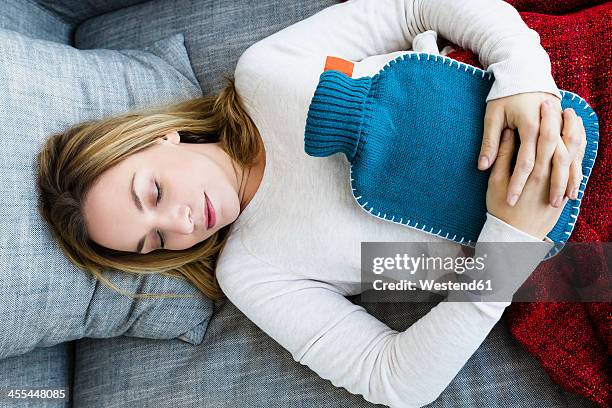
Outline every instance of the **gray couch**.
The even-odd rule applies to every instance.
[[[291,355],[246,318],[230,301],[214,302],[214,310],[201,342],[195,345],[180,339],[90,336],[47,347],[37,347],[27,353],[0,359],[0,388],[5,393],[10,388],[64,388],[69,391],[64,401],[16,400],[0,397],[0,406],[63,407],[312,407],[367,407],[375,406],[319,377],[307,367],[294,361]],[[0,0],[0,29],[11,30],[32,38],[71,45],[79,49],[122,49],[141,48],[176,33],[182,33],[191,64],[204,94],[220,91],[222,74],[232,72],[238,58],[249,45],[326,7],[336,4],[337,0],[243,1],[195,0],[119,0],[107,1],[85,0]],[[537,362],[512,339],[502,319],[432,407],[592,407],[587,400],[566,392],[551,380]],[[429,311],[436,303],[362,303],[357,295],[350,299],[396,330],[404,330]],[[1,106],[4,111],[21,108],[14,106]],[[17,266],[5,264],[0,266],[5,271]],[[36,330],[35,326],[23,330]]]

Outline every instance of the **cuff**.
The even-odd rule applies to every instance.
[[[470,303],[482,314],[480,315],[486,316],[495,321],[498,321],[504,313],[505,308],[511,304],[511,301],[487,302],[479,301]]]
[[[512,301],[513,296],[554,246],[554,245],[517,229],[487,212],[487,220],[479,237],[475,251],[474,257],[487,257],[486,267],[482,272],[481,279],[493,282],[494,291],[483,291],[477,294],[473,294],[477,300],[476,305],[483,313],[492,317]]]
[[[546,237],[542,240],[523,231],[522,231],[487,212],[486,215],[487,218],[485,223],[478,238],[479,243],[480,242],[547,242],[551,249],[555,243]]]
[[[436,55],[440,55],[439,49],[437,43],[437,32],[433,30],[428,30],[415,36],[412,42],[412,50],[416,52],[424,52]]]
[[[538,33],[529,29],[528,38],[518,38],[511,44],[497,47],[489,57],[488,60],[500,61],[487,66],[487,70],[492,72],[495,79],[487,97],[486,102],[496,99],[521,93],[534,92],[548,92],[561,100],[562,96],[552,76],[550,59],[547,53],[541,45]]]

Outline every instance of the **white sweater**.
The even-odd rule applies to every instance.
[[[407,226],[384,221],[367,214],[356,202],[351,193],[348,162],[342,154],[319,159],[305,154],[303,140],[307,111],[328,55],[355,61],[353,77],[374,75],[389,61],[415,47],[417,51],[437,52],[435,33],[477,53],[485,69],[493,71],[496,78],[487,100],[523,92],[544,91],[561,97],[551,75],[549,58],[539,43],[539,35],[526,26],[514,8],[500,0],[354,0],[329,7],[252,45],[241,57],[235,71],[236,88],[246,109],[261,133],[266,151],[266,165],[262,182],[253,199],[231,227],[231,233],[217,264],[216,276],[224,293],[248,318],[291,353],[292,357],[334,384],[373,402],[396,407],[419,407],[436,399],[490,332],[509,302],[442,302],[408,329],[399,333],[344,297],[360,293],[360,245],[362,241],[407,242],[449,242],[442,238]],[[492,241],[540,242],[489,214],[477,242]],[[545,255],[547,249],[524,270],[509,267],[513,260],[499,260],[503,273],[513,273],[525,280]]]

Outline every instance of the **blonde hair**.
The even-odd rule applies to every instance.
[[[38,210],[49,226],[60,248],[69,260],[118,292],[131,297],[186,297],[178,294],[129,294],[116,286],[103,276],[103,269],[110,268],[137,274],[157,273],[187,279],[205,295],[215,301],[224,297],[215,276],[216,261],[227,239],[230,225],[223,228],[206,240],[188,249],[179,251],[159,250],[144,254],[117,251],[100,246],[91,240],[87,232],[82,209],[85,196],[101,174],[127,157],[152,145],[156,139],[176,129],[183,143],[205,143],[218,142],[223,150],[242,167],[254,165],[261,148],[258,130],[242,106],[235,88],[234,77],[225,75],[224,79],[230,83],[218,94],[201,97],[164,106],[132,111],[122,115],[78,124],[61,133],[50,135],[37,156]]]

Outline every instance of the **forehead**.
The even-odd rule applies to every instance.
[[[137,209],[131,197],[130,188],[133,174],[136,169],[138,173],[135,182],[136,190],[144,201],[146,188],[146,177],[142,177],[146,172],[138,170],[136,154],[123,160],[100,175],[87,195],[84,204],[84,213],[86,220],[88,232],[92,240],[105,247],[123,251],[135,251],[137,241],[145,234],[142,223],[142,214]]]

